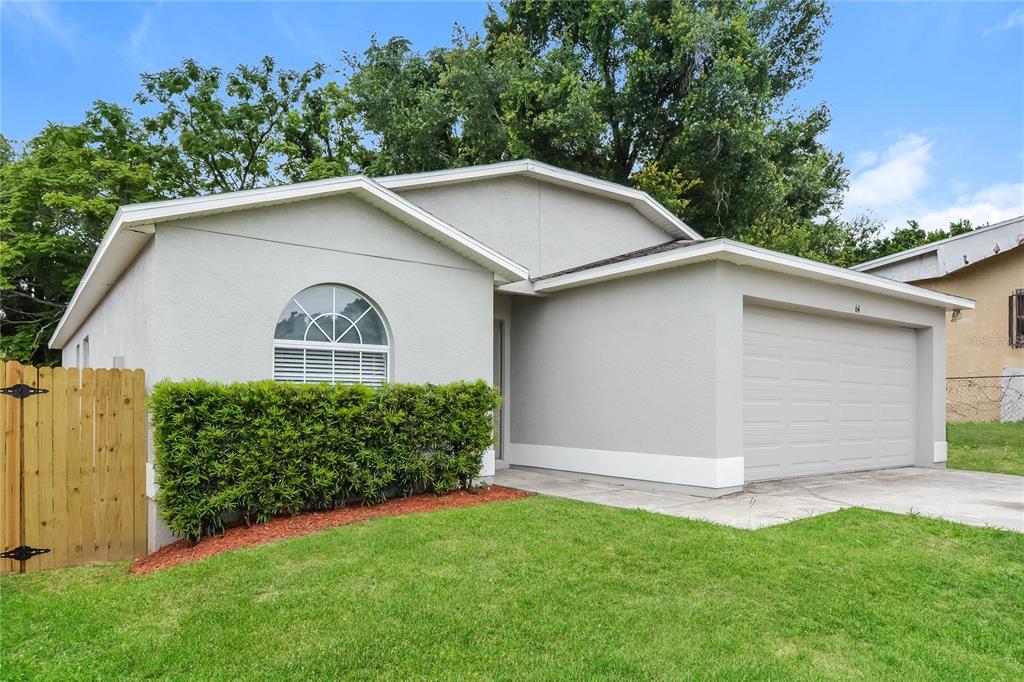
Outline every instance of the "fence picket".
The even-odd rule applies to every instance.
[[[131,371],[132,389],[134,405],[132,428],[134,449],[132,456],[134,497],[133,502],[133,555],[139,558],[147,553],[147,537],[148,525],[147,520],[148,504],[146,488],[146,473],[148,446],[148,422],[146,406],[146,392],[145,375],[142,370]]]
[[[83,562],[98,560],[98,546],[96,538],[97,494],[95,476],[96,463],[95,458],[95,434],[96,430],[95,409],[95,401],[96,391],[94,370],[86,368],[82,370],[82,407],[79,456],[80,474],[82,485],[82,503],[81,512],[82,526]]]
[[[53,569],[53,551],[54,539],[53,534],[54,500],[53,453],[53,406],[52,377],[53,369],[49,367],[39,367],[38,372],[39,388],[46,391],[30,399],[37,404],[38,426],[37,432],[38,444],[38,467],[39,475],[37,492],[39,521],[37,546],[47,548],[52,551],[41,555],[33,562],[36,570]]]
[[[22,441],[24,477],[20,535],[23,544],[33,547],[41,547],[40,526],[39,477],[40,473],[39,452],[39,401],[33,397],[22,401],[22,418],[23,436]],[[31,387],[38,387],[39,383],[37,367],[24,366],[22,382]],[[27,560],[24,564],[24,572],[33,572],[39,570],[39,562]]]
[[[2,502],[0,508],[3,518],[0,522],[0,547],[5,551],[20,545],[19,525],[20,513],[20,456],[21,434],[21,401],[5,397],[0,405],[0,414],[3,440],[0,452],[0,489],[2,489]],[[4,362],[2,371],[4,387],[21,383],[22,375],[22,366],[16,362]],[[0,571],[13,572],[18,570],[18,563],[9,559],[2,559],[0,563]]]
[[[95,519],[96,525],[96,560],[107,561],[110,556],[110,500],[112,493],[109,483],[110,453],[111,452],[109,434],[111,427],[109,396],[110,382],[110,370],[100,368],[95,371],[96,390],[95,425],[95,460],[94,475],[97,500]]]
[[[118,408],[116,429],[118,434],[117,476],[116,485],[116,504],[118,511],[117,537],[118,541],[118,557],[123,558],[132,557],[134,548],[133,527],[133,481],[134,439],[132,415],[134,408],[130,370],[115,370],[118,385],[117,398]]]
[[[67,509],[67,470],[69,433],[67,415],[67,402],[69,393],[67,384],[68,372],[63,368],[53,368],[52,373],[52,477],[53,481],[51,539],[51,552],[50,561],[53,568],[67,565],[68,514]]]
[[[66,406],[68,429],[66,504],[67,516],[67,565],[76,565],[84,562],[83,528],[83,492],[81,452],[82,446],[80,434],[83,410],[82,403],[82,384],[81,371],[77,368],[68,368],[68,389]]]

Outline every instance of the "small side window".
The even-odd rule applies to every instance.
[[[1009,296],[1009,341],[1011,347],[1018,348],[1024,348],[1024,289],[1017,289]]]

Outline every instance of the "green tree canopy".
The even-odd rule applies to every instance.
[[[760,220],[807,220],[832,215],[840,205],[847,178],[841,159],[818,141],[831,122],[824,104],[804,113],[785,106],[786,98],[810,76],[829,17],[824,0],[749,2],[648,2],[568,3],[552,1],[508,0],[486,16],[483,38],[459,30],[451,47],[417,55],[403,38],[372,45],[361,58],[350,58],[350,89],[363,126],[377,143],[369,171],[382,173],[409,172],[527,157],[646,189],[708,235],[739,236]]]
[[[152,168],[154,149],[127,109],[99,101],[87,112],[84,123],[71,126],[50,124],[24,146],[20,153],[5,153],[0,171],[0,257],[2,312],[0,319],[0,353],[6,358],[46,361],[45,345],[119,205],[163,198]],[[3,147],[11,148],[5,139]]]

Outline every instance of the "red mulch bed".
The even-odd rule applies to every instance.
[[[266,543],[384,516],[393,516],[517,499],[531,494],[525,491],[490,485],[485,490],[473,492],[460,490],[444,495],[424,494],[392,499],[378,505],[346,507],[327,511],[306,513],[291,517],[276,518],[266,523],[229,528],[222,534],[204,538],[194,545],[190,545],[187,540],[179,540],[135,561],[130,568],[131,573],[144,574],[181,564],[200,560],[233,549]]]

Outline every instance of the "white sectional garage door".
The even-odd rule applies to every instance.
[[[746,481],[908,465],[914,464],[915,420],[916,347],[914,330],[749,305],[744,309],[743,404],[743,428]]]

